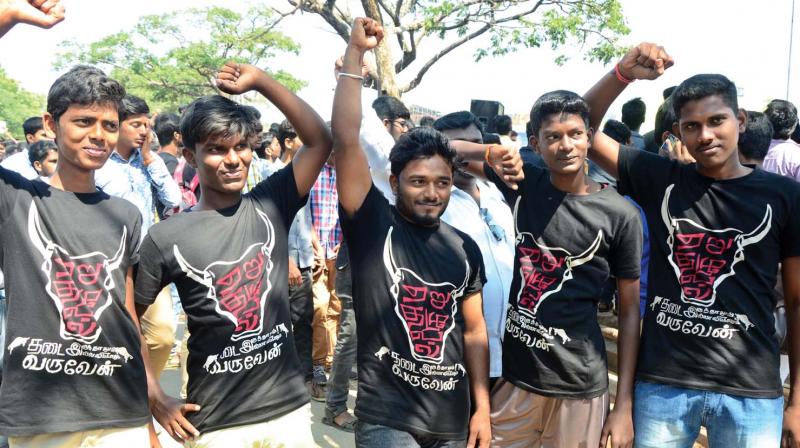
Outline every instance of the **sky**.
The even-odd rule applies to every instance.
[[[642,129],[649,130],[663,90],[696,73],[721,73],[732,79],[740,89],[740,106],[752,110],[762,110],[771,99],[787,99],[787,68],[791,67],[792,79],[788,99],[800,106],[800,0],[795,7],[794,42],[791,58],[789,52],[792,0],[620,0],[631,34],[622,37],[622,45],[632,45],[645,41],[661,44],[675,59],[676,65],[657,81],[639,81],[628,87],[609,111],[608,118],[619,118],[621,105],[628,99],[640,96],[648,106],[648,120]],[[542,94],[559,88],[582,93],[614,66],[585,62],[578,48],[567,48],[564,52],[575,57],[561,67],[553,63],[556,54],[548,49],[526,49],[498,58],[488,57],[476,63],[471,56],[486,41],[479,39],[452,52],[432,67],[418,87],[403,96],[404,103],[425,106],[444,113],[469,109],[471,99],[497,100],[503,103],[507,114],[528,113],[533,103]],[[134,2],[119,0],[62,0],[67,9],[67,20],[48,31],[18,25],[0,41],[0,65],[26,89],[45,94],[59,73],[52,66],[61,41],[91,42],[121,29],[130,29],[141,16],[192,7],[215,5],[245,9],[249,2],[210,0],[139,0]],[[344,52],[345,42],[321,19],[312,14],[298,14],[285,19],[280,29],[301,44],[300,54],[286,56],[269,64],[290,71],[309,85],[298,93],[325,118],[329,118],[335,83],[332,73],[332,62]],[[261,106],[266,122],[280,119],[277,109]],[[289,9],[286,0],[262,0],[280,9]],[[419,60],[423,61],[436,48],[421,51]],[[409,75],[400,74],[400,83],[407,81]]]

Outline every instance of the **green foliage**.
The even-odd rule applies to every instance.
[[[45,101],[44,97],[25,90],[19,86],[17,81],[8,77],[4,69],[0,68],[0,120],[4,121],[8,124],[8,129],[15,139],[24,141],[24,134],[22,129],[22,125],[25,120],[32,116],[41,116],[44,110],[45,105]]]
[[[199,96],[218,93],[213,81],[216,72],[226,61],[233,60],[260,66],[294,92],[302,88],[307,84],[286,72],[273,68],[273,62],[279,54],[299,53],[299,45],[287,36],[272,29],[277,19],[267,6],[255,6],[244,14],[222,7],[213,7],[180,11],[155,16],[143,16],[130,32],[123,31],[85,45],[74,42],[65,43],[55,65],[59,70],[76,63],[96,64],[108,70],[110,75],[122,83],[128,92],[143,97],[153,110],[174,110]]]

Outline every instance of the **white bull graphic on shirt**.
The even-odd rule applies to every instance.
[[[669,210],[669,199],[675,184],[667,186],[661,207],[661,215],[668,232],[667,242],[670,252],[668,258],[681,287],[681,298],[683,302],[706,307],[713,305],[716,299],[718,287],[728,278],[735,275],[735,265],[745,259],[744,248],[762,240],[768,233],[771,227],[772,210],[770,205],[766,206],[765,214],[760,224],[748,233],[734,228],[727,228],[720,230],[709,229],[687,218],[673,218]]]
[[[114,296],[116,286],[112,275],[120,266],[126,249],[127,228],[123,226],[118,249],[114,255],[110,257],[101,252],[94,252],[78,255],[71,255],[68,250],[52,241],[43,229],[40,215],[36,203],[32,202],[29,210],[28,221],[28,235],[31,242],[44,259],[41,268],[47,278],[46,292],[56,306],[60,316],[60,336],[66,340],[73,340],[85,344],[92,344],[100,337],[102,330],[99,320],[103,312],[116,300],[125,300]]]

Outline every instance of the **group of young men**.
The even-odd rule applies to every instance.
[[[336,274],[350,272],[345,287],[352,341],[336,353],[354,352],[359,373],[354,443],[360,447],[573,447],[584,446],[691,447],[704,425],[710,447],[800,447],[800,404],[796,395],[800,358],[800,186],[793,180],[741,163],[736,147],[748,117],[738,106],[735,85],[722,75],[697,75],[686,80],[671,94],[672,132],[694,162],[688,164],[622,145],[596,130],[613,101],[632,81],[657,78],[674,63],[662,47],[645,43],[633,48],[585,96],[558,90],[539,97],[531,108],[529,144],[541,156],[539,166],[523,162],[517,150],[485,141],[478,121],[463,112],[441,117],[432,127],[409,130],[402,117],[378,113],[385,125],[381,141],[370,138],[362,105],[363,57],[384,38],[379,24],[361,17],[354,22],[345,55],[340,61],[330,129],[312,108],[257,67],[230,62],[220,69],[216,84],[225,94],[260,93],[283,113],[303,145],[285,165],[250,187],[248,181],[260,127],[250,109],[220,95],[197,98],[182,113],[179,124],[185,163],[197,172],[200,196],[195,206],[161,221],[150,215],[153,203],[137,203],[131,179],[144,170],[156,191],[164,162],[149,152],[149,132],[130,142],[119,142],[123,112],[144,109],[125,106],[125,88],[96,68],[79,65],[57,79],[50,90],[42,124],[57,146],[58,165],[47,183],[0,167],[0,256],[8,307],[0,401],[0,431],[14,447],[69,446],[158,446],[148,427],[154,419],[185,447],[314,446],[306,374],[295,344],[289,280],[290,230],[331,154],[344,244]],[[187,402],[168,396],[159,385],[158,366],[139,326],[141,320],[172,283],[176,287],[189,329]],[[605,346],[596,315],[598,298],[611,277],[619,296],[619,377],[612,411]],[[0,36],[18,21],[50,26],[64,17],[58,1],[17,1],[0,11]],[[780,268],[787,314],[792,391],[784,404],[772,294]],[[640,212],[623,194],[641,206],[649,232],[649,283],[640,339],[640,282],[643,239]],[[617,189],[588,177],[587,159],[618,181]],[[345,428],[346,403],[338,402],[325,413],[329,424]],[[171,209],[182,200],[166,187],[154,196]],[[103,180],[102,170],[117,158],[120,172]]]

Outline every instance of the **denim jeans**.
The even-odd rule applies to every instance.
[[[328,392],[326,402],[326,414],[334,417],[347,410],[347,402],[349,391],[350,372],[356,360],[357,347],[355,314],[353,309],[352,288],[349,260],[347,248],[343,243],[338,254],[336,268],[336,294],[339,298],[342,307],[340,316],[337,342],[335,348],[331,371],[327,386]]]
[[[682,388],[664,384],[636,381],[633,416],[636,448],[691,448],[699,433],[701,425],[706,427],[709,448],[755,448],[780,446],[783,411],[783,398],[749,398],[714,392]]]
[[[313,377],[312,360],[312,325],[313,315],[312,274],[311,269],[301,269],[302,283],[297,286],[289,286],[289,294],[291,317],[293,329],[293,335],[297,354],[300,361],[300,366],[306,381],[310,381]]]
[[[446,440],[416,435],[408,432],[381,425],[372,424],[359,420],[356,425],[355,432],[355,440],[357,448],[465,448],[467,440]]]

